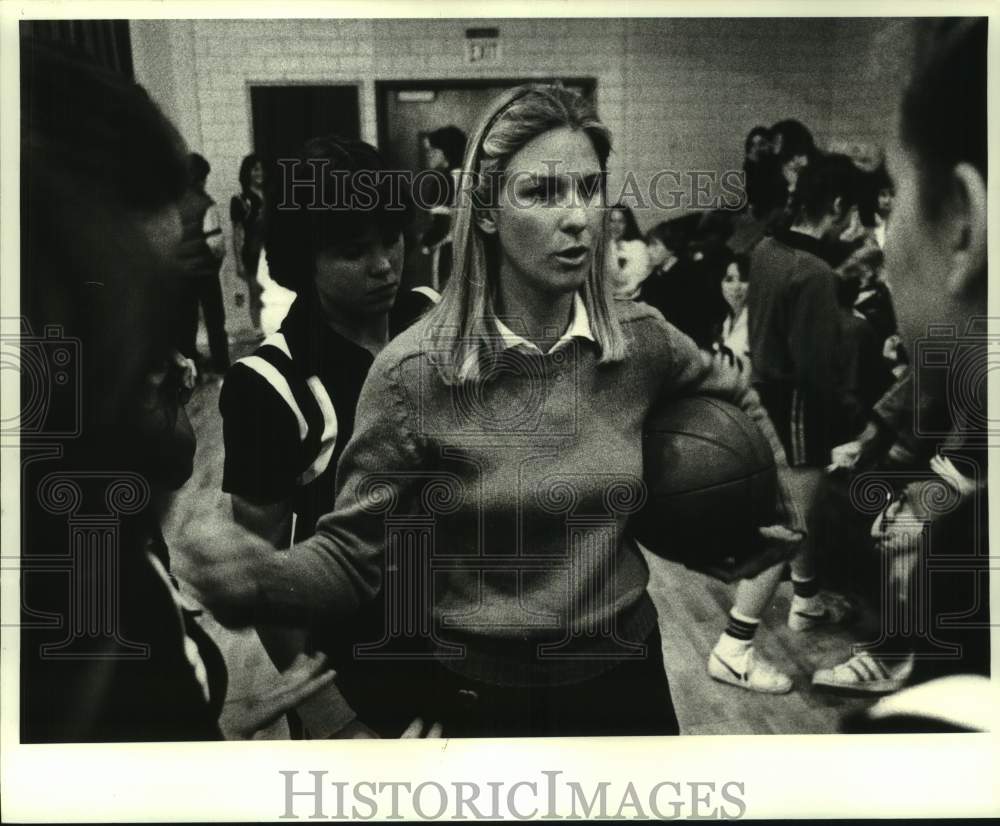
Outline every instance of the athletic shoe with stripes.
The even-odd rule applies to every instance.
[[[722,655],[718,650],[713,650],[708,661],[708,673],[713,679],[759,693],[774,694],[783,694],[789,692],[793,686],[791,678],[780,671],[764,658],[756,654],[753,646],[748,646],[743,654],[735,656]]]
[[[889,664],[865,651],[853,656],[845,662],[831,668],[816,670],[812,682],[814,686],[867,693],[880,694],[895,692],[904,686],[913,670],[913,655],[897,663]]]
[[[834,595],[829,592],[822,592],[817,595],[818,605],[815,609],[809,610],[796,609],[794,600],[788,619],[788,627],[795,631],[808,631],[822,626],[841,625],[845,624],[852,620],[855,614],[854,606],[844,597]]]

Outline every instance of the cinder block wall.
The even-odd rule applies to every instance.
[[[207,157],[213,168],[208,190],[224,209],[235,189],[239,161],[252,147],[249,86],[260,83],[290,82],[351,83],[359,87],[363,138],[376,142],[376,80],[571,76],[596,78],[599,112],[616,136],[610,187],[619,192],[628,170],[643,187],[659,169],[721,171],[741,167],[743,138],[752,126],[794,116],[810,126],[821,146],[836,140],[885,141],[892,126],[893,87],[865,70],[894,31],[882,20],[778,19],[604,19],[572,20],[262,20],[132,21],[137,78],[177,123],[191,145]],[[464,32],[469,25],[498,27],[504,56],[499,65],[466,65],[463,59]],[[643,229],[674,213],[654,208],[637,214]],[[231,255],[223,272],[232,272]]]

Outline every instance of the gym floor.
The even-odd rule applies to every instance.
[[[779,696],[760,695],[713,681],[706,673],[707,658],[725,624],[735,588],[649,556],[651,575],[649,591],[659,611],[665,666],[683,735],[741,734],[810,734],[835,733],[844,714],[872,702],[867,698],[849,697],[811,689],[811,672],[847,658],[851,644],[860,641],[857,630],[846,629],[800,633],[789,630],[785,623],[791,593],[790,582],[783,583],[763,619],[756,641],[760,652],[792,676],[796,685],[790,694]],[[221,493],[223,446],[221,419],[218,412],[219,383],[209,383],[198,387],[187,408],[199,440],[194,475],[176,497],[173,513],[183,512],[186,503],[214,496],[221,510],[229,511],[228,497]],[[276,673],[253,630],[232,631],[221,627],[206,615],[204,625],[220,646],[229,668],[229,690],[222,720],[223,732],[233,731],[239,711],[239,700],[267,689]],[[257,734],[258,739],[282,739],[288,736],[284,720]],[[169,516],[163,529],[169,544],[178,523]],[[236,345],[234,359],[248,349]]]

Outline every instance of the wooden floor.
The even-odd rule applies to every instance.
[[[711,680],[706,673],[706,660],[722,629],[731,604],[733,588],[650,556],[651,579],[649,590],[659,612],[665,665],[683,735],[834,733],[843,714],[870,701],[811,690],[810,679],[813,670],[844,660],[856,638],[849,630],[796,633],[786,626],[791,585],[784,582],[763,619],[758,639],[759,650],[793,677],[796,688],[785,696],[759,695]],[[221,493],[223,451],[221,421],[218,411],[219,384],[205,384],[196,390],[188,409],[199,440],[194,476],[178,494],[173,513],[182,512],[187,502],[214,496],[220,509],[229,512],[228,497]],[[273,683],[276,672],[253,631],[230,632],[206,616],[204,625],[220,646],[230,671],[229,693],[222,719],[223,732],[231,732],[239,699],[261,691]],[[282,721],[256,735],[262,739],[287,738],[287,727]],[[177,527],[177,520],[169,516],[164,527],[168,544]],[[234,356],[244,353],[247,345],[235,348]]]

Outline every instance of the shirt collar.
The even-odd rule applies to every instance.
[[[571,320],[566,330],[549,351],[551,353],[565,346],[575,338],[582,338],[595,341],[589,322],[586,305],[578,291],[575,295]],[[542,352],[536,345],[511,330],[499,319],[495,319],[495,323],[500,336],[502,349],[507,350],[516,347],[525,347],[536,353]]]

